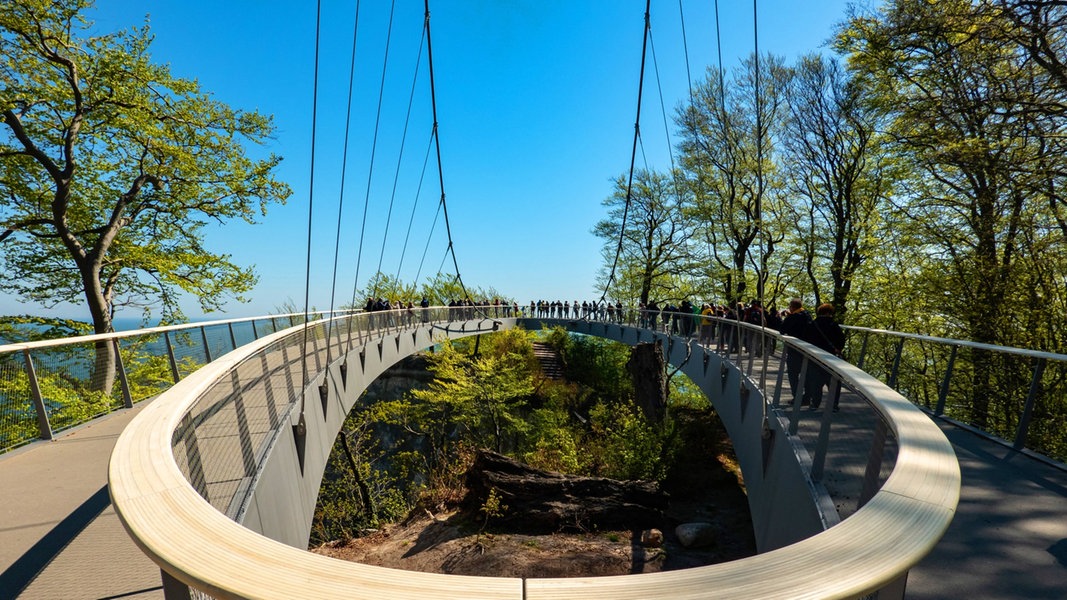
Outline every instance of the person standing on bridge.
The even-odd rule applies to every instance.
[[[707,346],[711,345],[714,335],[714,322],[715,310],[710,304],[704,303],[700,311],[701,319],[700,329],[698,343]]]
[[[801,299],[793,298],[789,304],[786,316],[782,321],[779,330],[784,335],[802,339],[812,319],[803,306]],[[786,345],[785,358],[788,381],[794,397],[804,397],[803,403],[808,404],[807,399],[799,388],[799,379],[803,363],[803,355],[794,348]]]
[[[845,342],[845,334],[833,317],[835,310],[833,304],[823,303],[816,310],[816,318],[806,327],[803,340],[836,356],[841,356]],[[830,374],[817,363],[809,362],[809,366],[806,374],[805,393],[809,400],[811,409],[815,411],[820,405],[822,400],[823,388],[830,380]],[[838,408],[835,404],[834,408],[835,412]]]

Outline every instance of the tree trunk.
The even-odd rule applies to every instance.
[[[368,484],[362,476],[361,472],[348,443],[347,433],[343,431],[339,436],[341,443],[359,492],[361,502],[369,522],[376,523],[378,518],[376,508]]]
[[[109,303],[104,294],[103,285],[99,277],[99,268],[91,261],[77,261],[82,277],[87,302],[95,334],[109,333],[114,332]],[[95,357],[90,386],[92,391],[101,392],[110,396],[115,382],[117,363],[113,345],[109,342],[96,342],[95,347]]]
[[[664,417],[666,408],[666,394],[667,390],[662,342],[657,340],[652,343],[640,343],[631,348],[631,355],[626,367],[633,380],[635,395],[635,402],[642,411],[649,422],[657,424],[661,423]]]
[[[471,511],[483,506],[491,490],[495,491],[505,509],[494,522],[508,524],[511,529],[532,532],[552,532],[564,530],[587,531],[597,529],[640,529],[662,525],[663,513],[668,503],[668,496],[656,482],[622,481],[603,478],[579,477],[538,470],[502,455],[484,449],[478,451],[472,466],[466,475],[468,494],[464,502]]]

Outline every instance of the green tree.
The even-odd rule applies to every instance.
[[[814,293],[816,305],[826,298],[836,306],[839,319],[845,314],[857,270],[874,251],[881,209],[890,193],[891,180],[888,157],[876,132],[882,123],[880,113],[864,101],[862,88],[846,74],[837,60],[814,54],[800,58],[795,68],[789,95],[789,114],[782,137],[783,158],[790,181],[798,244],[802,254],[801,263]],[[831,289],[825,295],[820,282],[830,279]]]
[[[639,170],[636,174],[627,199],[628,183],[624,176],[616,177],[614,193],[602,202],[609,210],[609,216],[595,225],[593,233],[604,240],[603,254],[609,270],[614,260],[620,237],[625,211],[626,219],[616,277],[608,294],[647,304],[651,298],[658,301],[677,295],[677,276],[691,273],[694,260],[689,241],[692,231],[685,209],[687,201],[674,177],[662,173]]]
[[[436,378],[426,390],[412,390],[411,397],[423,404],[423,428],[427,426],[435,447],[443,447],[447,438],[458,429],[464,432],[462,436],[478,446],[492,448],[498,452],[507,452],[514,448],[518,436],[527,426],[520,411],[533,394],[534,388],[531,375],[534,358],[527,331],[509,330],[485,338],[483,351],[475,357],[468,357],[447,341],[432,355],[429,368]]]
[[[876,14],[855,16],[840,33],[839,46],[849,53],[850,64],[875,101],[893,120],[889,129],[896,153],[909,165],[908,180],[894,198],[894,212],[917,242],[906,249],[926,268],[919,273],[911,293],[939,299],[941,313],[957,324],[963,337],[979,342],[1040,347],[1049,328],[1049,309],[1065,292],[1061,279],[1044,280],[1049,260],[1062,272],[1062,252],[1048,234],[1055,226],[1048,207],[1054,207],[1064,163],[1062,153],[1051,152],[1062,136],[1048,121],[1049,78],[1013,38],[1014,25],[999,8],[986,1],[955,0],[933,3],[920,0],[893,0]],[[982,428],[996,418],[1006,388],[1018,385],[999,379],[1004,370],[983,353],[975,353],[973,378],[974,400],[971,419]],[[1051,297],[1035,297],[1044,289]]]
[[[217,309],[225,299],[249,291],[257,280],[252,270],[232,263],[228,255],[212,252],[203,246],[203,226],[236,218],[251,222],[272,203],[286,200],[291,190],[272,175],[280,157],[252,158],[245,145],[265,143],[274,130],[269,116],[233,109],[200,89],[198,82],[174,77],[166,66],[152,63],[149,52],[152,39],[147,26],[94,35],[84,14],[93,4],[88,0],[18,0],[0,5],[0,133],[0,219],[3,261],[9,289],[26,299],[50,305],[62,302],[85,303],[95,332],[110,332],[115,311],[124,306],[160,307],[165,320],[179,319],[178,291],[196,296],[205,312]],[[112,373],[114,357],[105,343],[98,351],[97,372]],[[100,379],[108,389],[114,379],[112,375]]]
[[[780,217],[783,187],[774,162],[775,142],[786,108],[786,89],[791,74],[779,58],[768,54],[758,61],[754,55],[745,60],[729,82],[717,71],[709,69],[707,79],[695,86],[691,103],[682,109],[676,120],[681,130],[681,163],[688,177],[694,200],[692,211],[699,222],[699,231],[708,246],[713,262],[711,273],[718,279],[722,296],[729,300],[739,300],[746,295],[751,278],[758,282],[757,290],[769,279],[767,261],[780,241],[785,220]]]

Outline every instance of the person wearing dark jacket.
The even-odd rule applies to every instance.
[[[807,329],[812,320],[809,314],[803,307],[802,301],[798,298],[794,298],[789,303],[787,316],[783,319],[778,330],[784,335],[791,336],[803,340]],[[786,345],[785,360],[788,380],[795,400],[798,396],[804,396],[803,392],[799,389],[798,384],[804,357],[800,352]]]
[[[835,309],[832,304],[823,303],[816,310],[816,317],[806,328],[802,339],[836,356],[840,356],[845,342],[845,334],[833,317]],[[806,375],[805,386],[805,395],[812,409],[817,409],[822,401],[823,389],[830,379],[829,373],[816,363],[811,362]]]

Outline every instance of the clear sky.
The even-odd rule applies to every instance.
[[[322,1],[314,194],[310,192],[316,10],[314,0],[99,0],[90,17],[101,32],[149,22],[155,38],[152,57],[232,106],[274,115],[278,135],[265,149],[285,157],[278,174],[295,191],[285,206],[274,206],[259,224],[232,223],[209,230],[207,247],[230,253],[237,264],[254,265],[261,278],[249,304],[230,303],[218,318],[270,313],[287,301],[303,306],[308,242],[309,201],[313,201],[310,304],[321,309],[351,300],[354,280],[361,289],[377,268],[408,281],[436,272],[447,251],[443,219],[429,235],[441,192],[433,155],[417,193],[432,128],[425,48],[416,73],[424,19],[423,0],[396,0],[387,63],[384,59],[391,4],[388,0],[362,1],[356,40],[356,62],[347,161],[342,162],[356,2]],[[594,280],[602,264],[601,243],[590,231],[605,214],[601,201],[612,193],[611,179],[628,171],[636,109],[644,8],[642,0],[431,0],[431,28],[444,185],[458,265],[467,285],[494,288],[517,299],[599,299]],[[652,52],[646,66],[641,128],[648,167],[668,169],[675,129],[669,120],[688,89],[679,0],[651,1]],[[759,49],[793,59],[806,52],[823,50],[834,28],[845,16],[846,0],[764,0],[758,3]],[[695,83],[717,62],[714,1],[681,0],[691,77]],[[753,48],[753,4],[747,1],[722,0],[718,3],[724,67],[734,69]],[[0,314],[32,313],[85,319],[80,306],[47,311],[0,294]],[[331,285],[339,212],[341,229],[336,285]],[[195,301],[185,303],[189,318],[203,318]],[[385,64],[381,117],[376,117]],[[410,96],[413,100],[410,121],[405,121]]]

